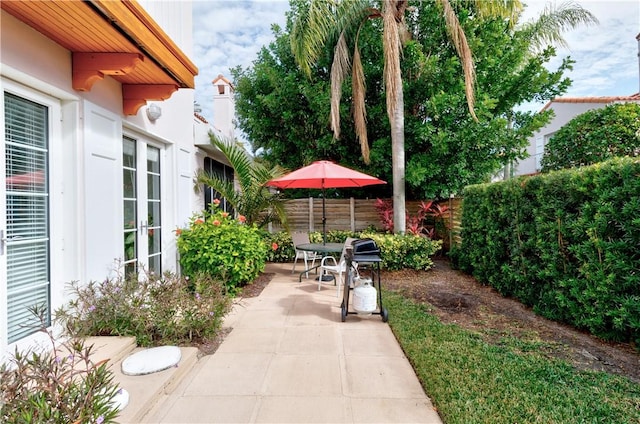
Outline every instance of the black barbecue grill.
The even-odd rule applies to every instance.
[[[370,313],[376,315],[381,315],[383,323],[388,321],[388,313],[387,309],[383,307],[380,274],[380,264],[382,261],[379,248],[374,240],[366,238],[353,241],[351,246],[347,246],[345,255],[347,272],[345,280],[343,300],[341,306],[341,319],[344,323],[348,314],[358,314],[359,312],[353,311],[349,311],[349,303],[350,291],[355,288],[351,286],[357,273],[361,276],[369,276],[373,285],[377,290],[377,310]]]

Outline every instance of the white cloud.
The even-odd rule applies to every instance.
[[[565,96],[593,96],[630,95],[640,91],[639,82],[638,44],[635,38],[640,31],[640,2],[636,0],[615,1],[601,0],[583,0],[575,2],[593,14],[599,21],[598,25],[582,27],[562,34],[569,46],[565,49],[558,49],[558,56],[550,65],[550,69],[555,69],[564,57],[569,56],[574,60],[573,70],[565,75],[574,81]],[[559,5],[560,1],[553,2],[537,0],[528,0],[525,20],[537,16],[548,3]],[[532,110],[539,109],[540,105],[535,105]]]
[[[289,10],[288,0],[239,0],[233,1],[213,0],[193,0],[193,60],[200,71],[195,80],[196,86],[195,94],[196,100],[202,107],[202,115],[210,121],[214,119],[212,109],[213,87],[211,83],[220,73],[231,78],[229,69],[238,66],[245,68],[251,66],[261,48],[274,40],[271,30],[272,24],[277,24],[284,28],[286,20],[285,12]]]
[[[638,44],[635,38],[640,31],[640,0],[580,0],[575,2],[594,14],[600,23],[596,26],[584,27],[565,33],[564,37],[569,45],[569,49],[558,49],[558,57],[549,65],[552,69],[556,68],[563,57],[570,56],[575,61],[574,70],[566,75],[574,81],[566,96],[629,95],[640,91],[639,84]],[[193,60],[200,70],[196,80],[196,99],[203,108],[202,114],[209,120],[213,122],[212,105],[213,87],[210,82],[220,73],[230,78],[229,69],[238,66],[245,68],[251,66],[261,48],[273,40],[271,25],[275,23],[284,28],[286,20],[285,14],[289,9],[288,0],[239,0],[235,1],[211,0],[193,0],[194,51]],[[538,16],[549,0],[523,0],[528,4],[524,20]],[[533,110],[539,109],[541,105],[532,105]]]

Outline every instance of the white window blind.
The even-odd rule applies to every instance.
[[[49,296],[49,202],[47,176],[48,172],[48,108],[44,106],[5,92],[5,150],[6,156],[7,284],[8,342],[12,343],[34,332],[39,328],[40,320],[32,314],[30,309],[37,305],[43,307],[45,324],[50,325]]]

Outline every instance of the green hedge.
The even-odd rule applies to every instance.
[[[455,263],[482,283],[494,286],[502,295],[515,297],[547,318],[565,322],[608,340],[631,341],[640,346],[640,159],[620,158],[583,168],[560,171],[534,177],[524,177],[500,183],[470,186],[465,189],[462,220],[462,245],[451,253]]]
[[[334,230],[327,233],[327,242],[342,243],[349,237],[362,238],[372,238],[380,248],[382,261],[381,268],[389,270],[409,269],[426,270],[433,268],[432,256],[442,248],[442,241],[430,239],[422,236],[408,235],[379,234],[367,231],[360,233],[345,231]],[[271,234],[265,234],[266,242],[276,248],[267,252],[267,261],[274,262],[293,262],[295,253],[289,233],[282,231]],[[317,243],[322,243],[322,234],[318,232],[311,232],[310,241]]]

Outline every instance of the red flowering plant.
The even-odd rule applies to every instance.
[[[438,235],[438,225],[444,226],[444,213],[448,210],[448,206],[439,204],[432,200],[421,202],[416,215],[411,216],[408,211],[406,214],[406,230],[407,234],[426,236],[431,239],[436,239]],[[381,224],[385,232],[392,233],[394,228],[393,217],[393,204],[391,200],[376,199],[375,206],[379,216]]]
[[[255,225],[248,225],[244,216],[232,217],[229,213],[219,210],[219,202],[214,201],[211,210],[203,214],[192,217],[188,226],[176,232],[181,269],[184,275],[193,276],[203,273],[224,281],[229,293],[234,294],[238,288],[254,281],[264,269],[269,246],[262,236],[262,231]]]

